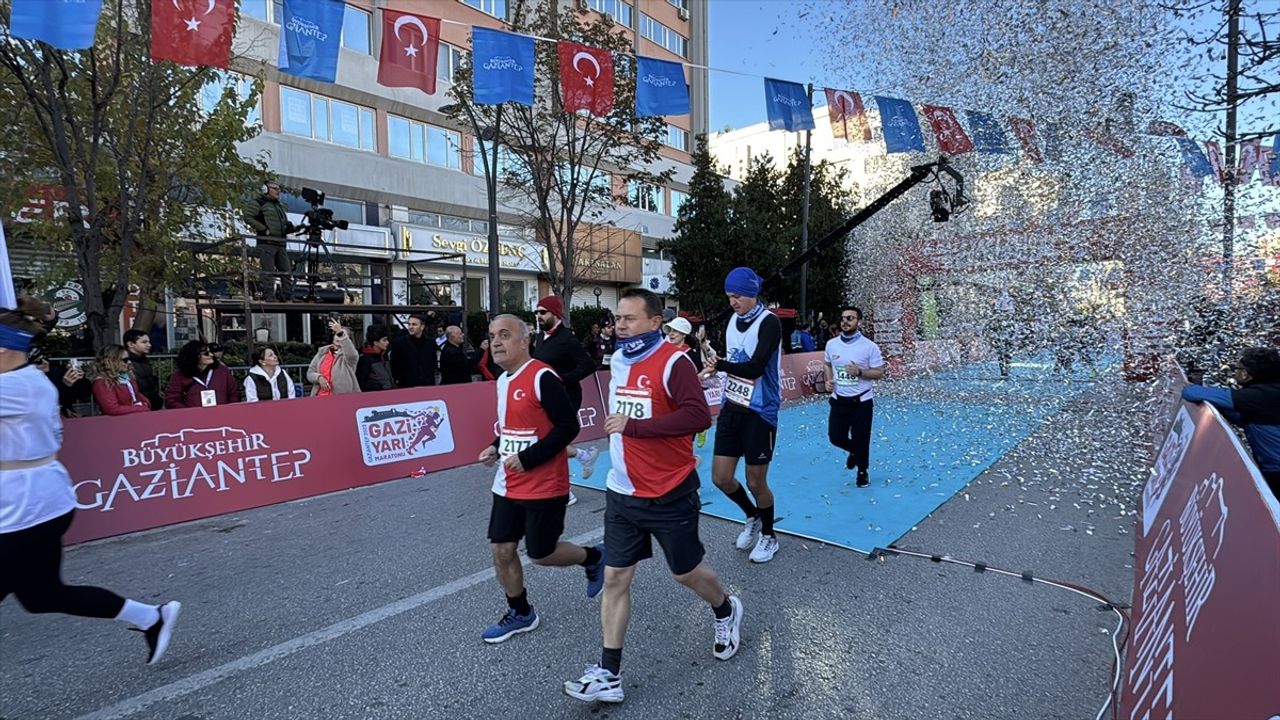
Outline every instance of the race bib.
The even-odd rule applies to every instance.
[[[615,393],[614,398],[614,405],[612,412],[616,414],[621,414],[631,419],[640,420],[652,418],[652,395],[649,389],[641,388],[619,387]]]
[[[724,397],[729,401],[746,407],[750,406],[752,396],[755,385],[755,380],[750,380],[731,375],[726,375],[724,390]]]
[[[850,371],[847,365],[845,366],[833,366],[836,384],[844,386],[851,386],[857,384],[860,378],[855,373]]]
[[[532,429],[504,428],[499,436],[499,444],[498,449],[499,455],[503,460],[527,449],[537,442],[536,430]]]
[[[607,353],[603,355],[602,364],[607,367],[611,365],[612,353]]]
[[[216,393],[214,390],[208,389],[200,392],[201,404],[204,407],[217,406]]]

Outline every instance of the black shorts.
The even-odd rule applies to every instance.
[[[543,558],[553,553],[564,530],[564,520],[569,495],[540,500],[515,500],[494,494],[487,538],[493,543],[515,543],[524,537],[526,553],[532,559]]]
[[[606,492],[605,529],[606,565],[625,569],[653,556],[652,539],[656,538],[663,551],[669,568],[674,575],[683,575],[693,570],[702,562],[705,552],[699,536],[700,502],[695,471],[690,475],[694,489],[669,500],[636,498],[611,491]]]
[[[752,411],[741,411],[725,407],[717,417],[713,455],[718,456],[736,458],[743,457],[746,465],[768,465],[772,459],[778,430],[758,414]]]

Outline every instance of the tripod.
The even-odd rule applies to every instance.
[[[306,278],[308,286],[307,294],[304,300],[313,303],[321,301],[316,294],[316,287],[321,278],[319,271],[320,262],[322,257],[327,260],[333,271],[333,277],[345,288],[352,286],[346,277],[341,274],[338,263],[331,252],[323,238],[323,228],[315,225],[309,225],[304,228],[306,246],[299,261],[306,264]],[[295,264],[295,278],[297,273]]]

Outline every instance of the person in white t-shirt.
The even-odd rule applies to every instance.
[[[32,613],[62,613],[76,616],[119,620],[142,632],[149,648],[148,664],[157,663],[166,652],[181,606],[176,600],[157,606],[126,599],[106,589],[89,586],[68,586],[61,581],[62,537],[71,524],[77,503],[69,474],[57,457],[63,439],[57,389],[37,367],[28,363],[28,351],[33,341],[46,333],[39,321],[49,317],[47,304],[25,297],[16,311],[0,310],[0,602],[13,593],[23,608]]]
[[[829,419],[829,442],[847,452],[846,469],[857,469],[857,487],[869,486],[869,452],[872,422],[873,381],[884,377],[884,361],[879,347],[859,332],[862,313],[858,307],[848,306],[841,309],[840,320],[841,333],[826,343],[824,357],[826,386],[832,388]]]

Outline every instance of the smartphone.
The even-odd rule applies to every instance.
[[[70,361],[69,366],[72,369],[77,370],[81,370],[81,365],[80,361],[76,358],[72,358]]]

